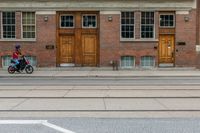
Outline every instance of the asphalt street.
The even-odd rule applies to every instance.
[[[100,119],[96,118],[59,118],[49,119],[47,118],[48,122],[60,127],[64,129],[69,129],[67,130],[72,131],[75,133],[199,133],[200,131],[200,119],[172,119],[174,118],[168,119],[110,119],[104,118]],[[19,125],[15,124],[13,124],[8,125],[0,125],[0,132],[3,133],[60,133],[62,132],[55,129],[53,129],[41,124]]]

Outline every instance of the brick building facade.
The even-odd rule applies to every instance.
[[[0,66],[5,68],[8,63],[9,58],[13,51],[16,43],[21,43],[23,54],[27,55],[36,66],[41,67],[70,66],[109,66],[112,61],[117,61],[122,68],[147,67],[172,66],[181,67],[198,67],[200,63],[197,59],[200,55],[198,46],[200,41],[199,10],[200,5],[198,1],[194,0],[168,0],[168,2],[161,0],[142,0],[138,1],[134,0],[130,0],[122,1],[118,0],[114,1],[99,0],[68,1],[60,0],[55,2],[46,0],[25,1],[21,0],[15,1],[0,1],[0,55],[1,59]]]

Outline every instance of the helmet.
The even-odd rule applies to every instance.
[[[15,45],[16,50],[20,49],[21,46],[18,44]]]

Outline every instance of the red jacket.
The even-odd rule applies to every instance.
[[[16,52],[13,52],[12,58],[14,59],[18,59],[20,54],[22,54],[18,51],[14,51]]]

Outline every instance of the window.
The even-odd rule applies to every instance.
[[[27,60],[29,60],[29,61],[32,66],[36,66],[37,65],[37,61],[35,56],[26,56]]]
[[[154,12],[141,12],[141,38],[154,38]]]
[[[10,64],[11,58],[11,56],[7,55],[3,56],[2,57],[2,68],[7,68],[11,63]]]
[[[144,67],[154,67],[155,65],[155,61],[153,56],[145,56],[141,57],[141,66]]]
[[[60,20],[60,27],[63,28],[73,28],[74,26],[74,16],[72,15],[61,15]]]
[[[96,28],[97,26],[97,19],[96,15],[83,15],[83,20],[82,18],[83,23],[82,24],[83,28]]]
[[[15,28],[16,27],[15,24],[16,24],[15,21],[15,12],[3,12],[2,15],[2,20],[3,34],[3,38],[14,38],[16,37],[16,33]]]
[[[121,15],[121,38],[134,38],[134,12],[122,12]]]
[[[172,15],[168,14],[170,15],[160,15],[160,27],[174,27],[174,15],[170,14]]]
[[[121,67],[124,68],[133,68],[135,60],[133,56],[122,56],[121,59]]]
[[[23,12],[22,15],[22,20],[23,34],[23,38],[35,38],[35,12]]]

